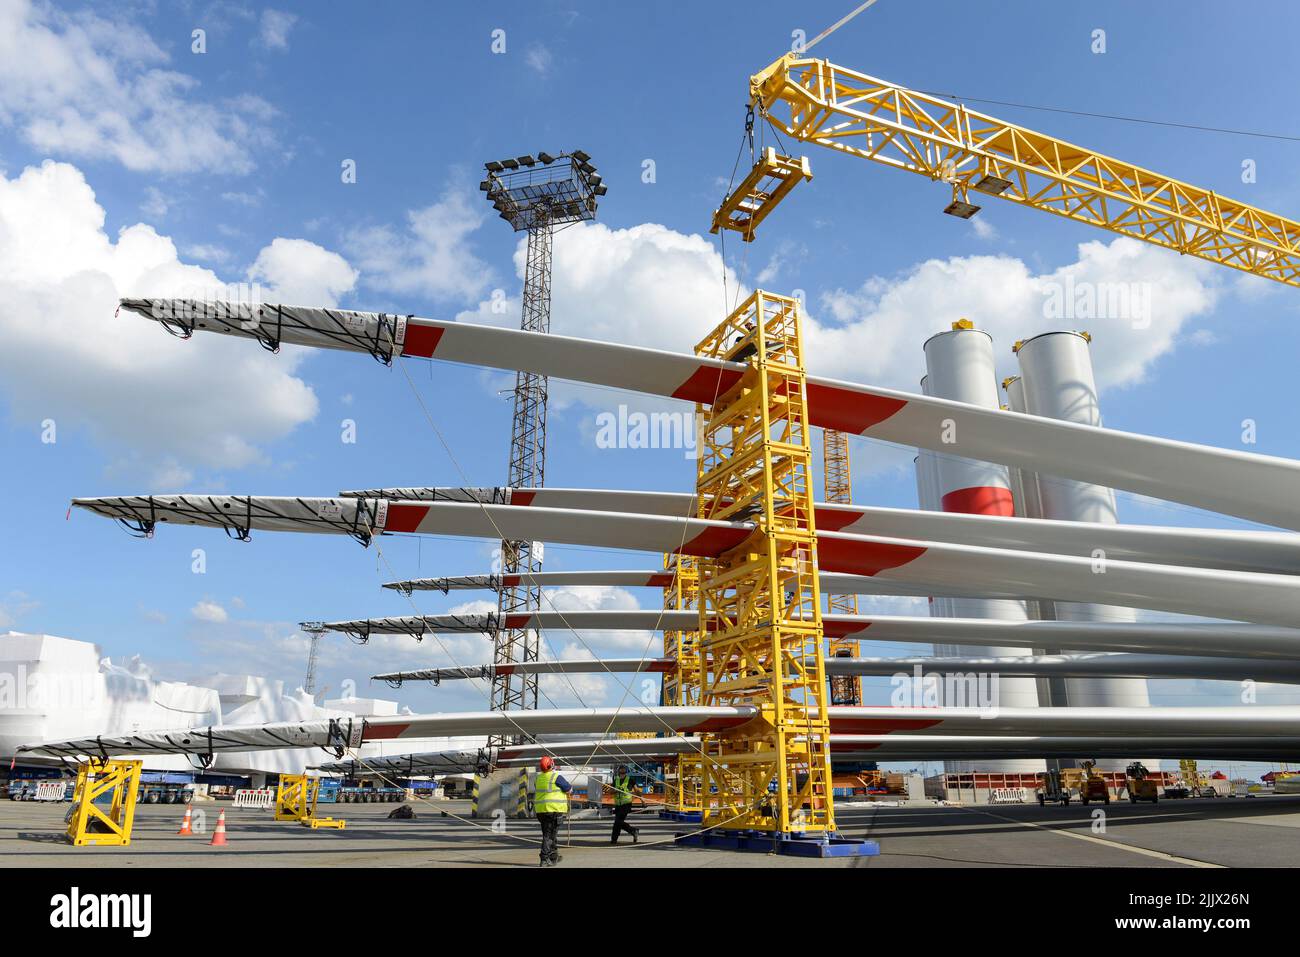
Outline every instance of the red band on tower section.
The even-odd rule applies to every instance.
[[[1015,513],[1012,494],[1009,489],[993,486],[981,486],[954,490],[942,496],[941,503],[942,511],[946,512],[1013,517]]]

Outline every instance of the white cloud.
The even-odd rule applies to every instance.
[[[548,48],[538,45],[528,49],[525,55],[525,64],[541,76],[547,76],[553,67],[553,55]]]
[[[275,238],[270,245],[262,249],[249,271],[250,278],[269,287],[271,299],[290,304],[320,306],[336,306],[340,296],[350,291],[355,285],[357,273],[343,257],[306,240]]]
[[[199,600],[191,610],[192,616],[199,620],[214,623],[223,623],[228,621],[229,616],[226,610],[218,603],[208,600]]]
[[[206,244],[200,243],[186,246],[183,251],[184,255],[190,258],[202,261],[221,263],[229,262],[232,255],[229,249],[215,244]]]
[[[809,370],[819,375],[914,391],[924,370],[923,340],[965,316],[994,336],[1000,376],[1014,372],[1011,346],[1016,340],[1044,331],[1075,328],[1091,331],[1097,377],[1102,388],[1140,382],[1155,361],[1175,348],[1186,322],[1213,309],[1220,288],[1210,266],[1129,239],[1079,244],[1077,261],[1037,275],[1020,259],[1003,255],[926,260],[893,277],[866,277],[854,288],[832,290],[804,310]],[[557,234],[554,247],[553,332],[685,352],[719,321],[724,309],[721,259],[710,240],[649,223],[618,231],[602,224],[580,224]],[[1149,299],[1149,316],[1078,317],[1054,318],[1046,314],[1052,292],[1126,287],[1139,283],[1142,301]],[[518,321],[517,308],[494,312],[491,300],[457,316],[464,321],[513,326]],[[729,305],[748,292],[728,269]],[[524,271],[524,245],[521,240],[514,257],[517,275]]]
[[[165,217],[169,210],[169,200],[158,188],[151,186],[145,189],[146,200],[141,204],[141,212],[153,219],[160,219]]]
[[[915,391],[925,365],[920,345],[928,335],[949,328],[952,321],[965,317],[993,336],[999,378],[1017,371],[1011,349],[1015,341],[1043,332],[1065,329],[1087,330],[1093,335],[1092,356],[1100,389],[1142,382],[1154,363],[1174,348],[1188,319],[1210,312],[1217,299],[1218,281],[1206,265],[1124,237],[1111,242],[1091,241],[1078,245],[1078,260],[1050,272],[1035,275],[1023,261],[1009,256],[977,256],[925,261],[893,279],[871,278],[853,291],[837,290],[824,297],[821,304],[838,324],[812,323],[808,331],[811,369],[825,375]],[[1146,314],[1099,316],[1089,314],[1083,295],[1091,291],[1103,298],[1118,290],[1136,290],[1135,302],[1148,302]],[[1052,312],[1057,295],[1075,303],[1072,313],[1061,316]]]
[[[172,241],[146,225],[128,226],[113,240],[104,231],[105,214],[79,170],[69,165],[48,161],[9,180],[0,175],[0,388],[15,419],[38,424],[48,417],[57,423],[59,441],[69,440],[69,428],[85,427],[109,448],[130,450],[127,458],[113,463],[116,470],[151,474],[152,487],[177,486],[190,479],[196,465],[212,469],[240,468],[264,460],[258,445],[278,439],[316,414],[317,396],[294,374],[304,352],[286,347],[281,356],[270,356],[242,341],[208,335],[187,343],[171,339],[155,324],[130,314],[113,317],[120,296],[175,296],[219,289],[224,283],[210,270],[182,262]],[[309,243],[276,240],[259,254],[256,269],[272,290],[310,302],[331,301],[348,285],[349,268],[339,257]]]
[[[11,628],[24,616],[40,606],[39,602],[32,599],[25,593],[15,590],[0,598],[0,628]]]
[[[169,56],[140,27],[85,11],[65,12],[54,6],[22,0],[5,0],[0,3],[0,126],[14,128],[33,147],[51,153],[114,160],[135,171],[246,173],[255,167],[254,154],[274,143],[268,120],[274,111],[265,101],[251,95],[218,102],[206,102],[197,95],[198,81],[190,75],[165,68]]]
[[[484,291],[490,279],[490,268],[469,250],[468,238],[484,221],[484,212],[465,188],[451,187],[432,205],[408,212],[406,230],[400,230],[388,225],[367,227],[351,231],[345,245],[361,271],[363,284],[383,288],[387,293],[424,295],[435,299],[471,299]]]
[[[287,12],[268,8],[262,11],[259,26],[259,32],[255,44],[266,50],[288,50],[288,35],[291,29],[298,19],[297,15]]]

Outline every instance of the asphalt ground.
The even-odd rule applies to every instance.
[[[631,819],[641,830],[641,843],[609,846],[609,818],[591,819],[575,815],[560,830],[564,867],[962,867],[1068,868],[1093,867],[1171,868],[1295,866],[1300,859],[1300,796],[1162,801],[1158,805],[1118,803],[1103,808],[1074,806],[837,806],[837,819],[842,835],[878,840],[882,853],[877,857],[820,860],[675,846],[673,835],[699,827],[637,813]],[[323,805],[319,813],[347,819],[344,830],[312,830],[291,822],[274,822],[270,810],[234,809],[222,801],[195,804],[205,819],[202,834],[177,836],[183,809],[173,805],[143,805],[138,808],[130,847],[71,847],[64,839],[66,804],[0,801],[0,867],[327,867],[537,867],[539,831],[534,821],[505,821],[495,829],[487,822],[470,821],[468,801],[413,801],[416,820],[388,820],[395,805]],[[213,848],[207,844],[219,810],[226,809],[227,846]]]

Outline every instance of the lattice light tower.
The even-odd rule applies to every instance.
[[[327,632],[324,621],[307,621],[299,623],[299,629],[310,637],[310,646],[308,662],[303,688],[310,696],[315,694],[320,641]]]
[[[576,149],[570,153],[528,155],[485,163],[486,177],[479,186],[500,216],[517,232],[527,231],[527,254],[522,300],[521,330],[549,333],[550,323],[553,234],[558,228],[595,218],[599,198],[607,192],[587,153]],[[522,574],[520,584],[499,589],[499,627],[494,636],[494,665],[537,660],[541,644],[536,631],[510,627],[511,616],[536,611],[540,606],[540,589],[528,577],[542,568],[539,542],[503,541],[501,547],[503,575]],[[528,488],[544,486],[548,377],[530,372],[518,372],[516,381],[510,448],[508,486]],[[490,709],[497,711],[537,708],[538,677],[496,673],[492,680]],[[515,742],[515,736],[492,736],[489,747]]]

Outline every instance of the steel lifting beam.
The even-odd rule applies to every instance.
[[[276,789],[274,816],[275,821],[294,821],[313,829],[325,828],[342,829],[346,828],[346,821],[329,817],[320,818],[315,815],[320,783],[319,777],[304,775],[281,775]]]
[[[67,831],[68,840],[75,846],[130,846],[134,814],[139,791],[142,760],[108,760],[92,759],[80,764]],[[95,802],[110,794],[107,812]]]
[[[743,543],[718,557],[699,559],[700,705],[751,705],[760,709],[760,717],[736,730],[703,736],[714,753],[704,766],[704,827],[757,831],[783,837],[831,834],[834,828],[816,534],[810,478],[811,451],[798,301],[758,290],[697,346],[697,355],[746,362],[747,368],[740,380],[712,403],[705,416],[697,473],[698,515],[710,519],[749,518],[757,527]]]
[[[745,242],[753,241],[756,228],[798,183],[813,178],[807,157],[791,157],[777,154],[772,147],[767,147],[748,175],[724,200],[722,204],[714,213],[710,233],[717,234],[722,228],[739,232]]]

